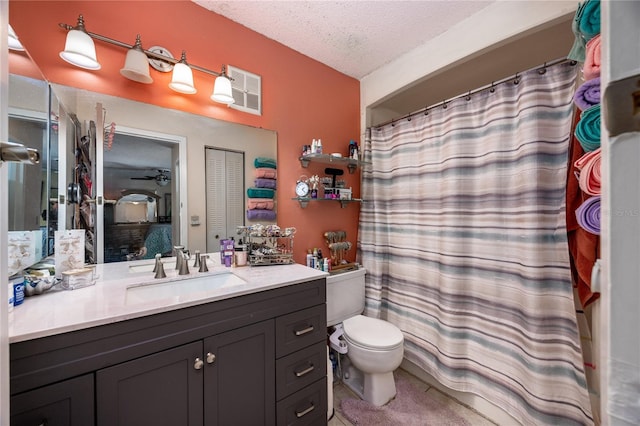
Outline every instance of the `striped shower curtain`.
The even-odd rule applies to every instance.
[[[372,163],[363,169],[363,197],[359,233],[359,259],[367,270],[366,315],[386,319],[399,327],[405,336],[405,357],[452,389],[476,394],[504,409],[524,425],[593,424],[586,383],[573,298],[565,223],[565,194],[568,148],[577,67],[565,63],[522,74],[515,80],[475,94],[382,127],[372,129],[365,159]]]

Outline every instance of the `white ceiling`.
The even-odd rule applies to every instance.
[[[384,0],[316,1],[256,1],[234,0],[221,1],[205,0],[192,0],[197,4],[251,29],[347,75],[360,79],[405,53],[436,37],[457,23],[476,13],[496,1],[464,0],[422,0],[400,1]]]

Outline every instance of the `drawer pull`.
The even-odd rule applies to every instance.
[[[300,412],[296,411],[295,413],[297,418],[301,418],[315,409],[315,407],[312,402],[311,406]]]
[[[301,377],[313,371],[315,367],[312,363],[309,367],[301,371],[296,371],[295,373],[296,377]]]
[[[301,336],[308,333],[312,332],[314,329],[313,325],[311,325],[306,328],[301,330],[296,330],[295,333],[296,336]]]

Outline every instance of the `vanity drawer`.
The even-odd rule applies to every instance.
[[[327,372],[327,351],[325,342],[320,342],[309,347],[291,354],[276,361],[276,395],[278,401],[325,376]]]
[[[276,318],[276,357],[279,358],[317,342],[326,341],[326,304],[322,304],[286,315]]]
[[[282,426],[323,425],[327,425],[327,387],[326,376],[311,385],[291,395],[277,404],[277,425]]]

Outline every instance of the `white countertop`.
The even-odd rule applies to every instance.
[[[299,283],[328,276],[328,274],[299,264],[263,266],[225,267],[219,263],[219,253],[212,253],[207,263],[210,272],[199,273],[190,260],[190,274],[181,276],[172,268],[164,267],[168,278],[154,279],[154,272],[130,272],[129,267],[135,265],[153,264],[154,260],[123,262],[96,265],[96,272],[98,279],[95,285],[74,290],[58,290],[59,286],[43,294],[26,297],[21,305],[15,307],[9,314],[9,342],[13,343],[72,331],[187,307]],[[202,290],[190,290],[182,294],[150,297],[149,300],[142,300],[138,297],[132,297],[128,288],[144,285],[154,285],[202,276],[223,274],[230,272],[246,282]]]

